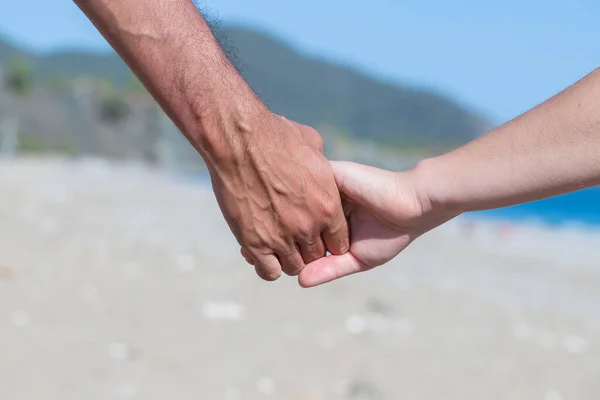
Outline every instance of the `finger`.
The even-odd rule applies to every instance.
[[[357,273],[366,271],[372,269],[356,258],[348,251],[345,255],[325,257],[307,265],[299,275],[299,283],[302,287],[307,288],[313,287]]]
[[[347,253],[350,247],[350,240],[347,220],[342,207],[340,207],[337,215],[330,224],[326,227],[322,233],[322,237],[327,250],[334,255],[341,255]]]
[[[251,265],[255,265],[254,259],[252,257],[244,248],[241,248],[240,251],[241,255],[245,258],[246,262]]]
[[[304,268],[305,264],[300,254],[296,248],[294,248],[294,251],[287,253],[278,253],[277,255],[282,268],[283,272],[290,276],[295,276],[299,275]]]
[[[342,197],[364,206],[377,206],[377,204],[372,204],[374,201],[373,194],[374,188],[390,187],[390,179],[395,173],[384,170],[351,162],[329,161],[334,172],[335,180]]]
[[[322,239],[319,235],[315,235],[314,237],[310,238],[300,238],[297,240],[300,251],[301,256],[305,263],[308,264],[325,256],[326,252],[326,249]]]
[[[345,219],[349,218],[352,213],[356,207],[356,203],[348,199],[346,199],[342,198],[342,207],[344,215],[347,218]]]
[[[311,147],[315,149],[320,153],[323,153],[324,147],[323,140],[320,134],[314,129],[308,126],[303,126],[301,128],[304,138],[309,145]]]
[[[253,255],[252,257],[255,262],[255,269],[258,276],[264,280],[269,281],[274,281],[278,279],[281,275],[282,271],[281,266],[277,258],[273,253],[268,255]]]

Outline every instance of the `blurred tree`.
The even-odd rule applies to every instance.
[[[18,151],[25,153],[43,153],[46,149],[46,143],[38,137],[30,135],[25,134],[21,134],[18,138]]]
[[[130,113],[130,108],[127,102],[121,97],[114,93],[106,96],[100,101],[99,115],[101,122],[111,125],[116,125],[126,120]]]
[[[5,76],[5,87],[14,97],[24,97],[29,94],[30,91],[33,86],[33,73],[28,62],[23,59],[17,59],[12,61],[8,67]]]
[[[9,111],[10,115],[6,116],[2,122],[0,141],[0,153],[12,155],[16,152],[19,146],[19,133],[20,129],[19,112],[18,108],[21,106],[21,100],[29,94],[33,86],[33,75],[32,70],[28,62],[24,59],[15,59],[9,64],[4,77],[4,85],[6,89],[11,95],[13,105],[16,106]]]
[[[64,155],[73,156],[77,154],[77,147],[76,143],[72,140],[67,139],[63,139],[59,144],[57,150]]]
[[[42,84],[52,91],[56,93],[63,93],[68,90],[69,80],[65,77],[60,74],[56,73],[54,74],[50,74],[44,78]]]
[[[130,129],[124,124],[132,112],[130,107],[123,94],[113,88],[105,88],[100,94],[97,113],[99,121],[101,122],[98,139],[100,146],[100,153],[111,158],[128,158],[128,146],[126,143],[128,134],[124,134],[124,129]]]

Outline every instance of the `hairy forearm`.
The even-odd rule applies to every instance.
[[[257,272],[263,279],[274,280],[283,272],[295,276],[303,269],[305,264],[323,256],[327,250],[334,254],[342,254],[348,251],[348,230],[332,170],[322,153],[321,138],[315,130],[288,120],[269,111],[255,95],[227,59],[202,16],[190,0],[74,0],[132,69],[171,118],[206,160],[216,198],[225,218],[245,253],[251,257]]]
[[[596,70],[563,92],[537,107],[486,135],[448,154],[424,161],[417,166],[414,172],[418,183],[425,194],[427,207],[444,209],[451,213],[455,213],[503,207],[554,196],[600,184],[600,70]]]
[[[262,106],[222,51],[203,17],[190,0],[73,0],[77,4],[134,72],[165,111],[204,158],[211,167],[235,148],[236,134],[243,130],[247,119]]]

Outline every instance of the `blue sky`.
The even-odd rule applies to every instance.
[[[352,0],[203,0],[207,8],[226,22],[240,22],[273,32],[308,53],[349,64],[386,79],[435,89],[474,109],[481,111],[498,123],[511,118],[551,96],[600,65],[600,0],[555,1],[527,0],[483,1],[479,0],[431,1],[407,0],[371,0],[367,2]],[[42,51],[63,47],[106,48],[106,44],[71,1],[28,0],[4,2],[0,16],[0,32],[21,44]]]

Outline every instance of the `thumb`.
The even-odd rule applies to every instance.
[[[349,252],[339,256],[334,255],[321,258],[307,265],[302,271],[299,276],[299,284],[305,288],[309,288],[321,285],[343,277],[371,269]]]
[[[334,172],[336,183],[340,192],[347,198],[360,205],[369,208],[380,208],[384,206],[383,201],[393,187],[393,172],[373,167],[350,162],[331,161],[330,163]]]

